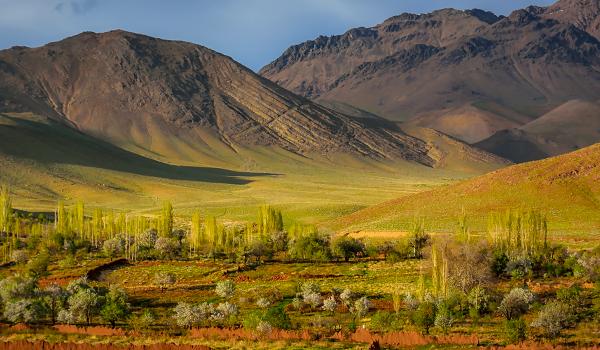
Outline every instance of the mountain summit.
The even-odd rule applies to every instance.
[[[323,37],[290,47],[278,58],[260,71],[262,75],[290,90],[312,99],[344,102],[393,120],[404,121],[420,126],[433,128],[470,143],[481,141],[501,130],[520,127],[572,100],[597,101],[600,97],[600,42],[598,38],[600,0],[564,0],[546,8],[532,6],[516,11],[505,17],[479,10],[465,11],[446,9],[420,15],[404,14],[393,17],[374,27],[351,29],[342,35]]]
[[[240,147],[267,146],[280,148],[302,155],[316,154],[326,156],[342,153],[378,159],[406,159],[430,166],[435,162],[429,155],[425,142],[405,134],[395,127],[369,127],[355,119],[328,109],[296,95],[255,74],[231,59],[204,47],[184,42],[163,40],[123,31],[114,31],[100,34],[88,32],[37,48],[14,47],[0,52],[0,109],[5,112],[33,112],[73,126],[81,131],[125,148],[165,156],[181,156],[181,147],[196,148],[206,153],[211,140],[217,139],[235,152]]]

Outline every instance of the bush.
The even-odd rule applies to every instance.
[[[493,273],[498,277],[502,276],[505,273],[507,265],[509,261],[508,257],[505,253],[500,251],[496,251],[493,258],[491,268]]]
[[[513,288],[503,299],[498,309],[501,315],[503,316],[508,320],[512,320],[519,317],[528,311],[531,303],[533,302],[534,298],[533,294],[527,289],[521,288]]]
[[[143,331],[147,331],[156,321],[156,317],[150,309],[146,309],[139,315],[131,317],[130,321],[130,325],[132,329],[139,332]]]
[[[355,301],[353,311],[358,319],[365,317],[371,307],[371,303],[368,299],[368,298],[363,296],[363,297]]]
[[[329,238],[328,236],[322,235],[314,232],[297,238],[291,241],[289,245],[290,247],[288,251],[289,255],[292,259],[314,261],[327,261],[331,259],[331,254]]]
[[[48,274],[48,268],[50,260],[50,255],[46,252],[42,252],[31,259],[27,265],[27,271],[29,275],[33,278],[38,279]]]
[[[30,323],[39,321],[44,316],[45,310],[43,303],[39,300],[35,299],[20,299],[22,300],[11,301],[7,302],[4,307],[4,311],[3,315],[5,319],[13,323]]]
[[[120,255],[123,251],[123,246],[122,241],[118,238],[113,238],[108,240],[104,241],[103,246],[103,251],[106,256],[112,259]]]
[[[105,321],[110,323],[113,328],[115,327],[117,321],[123,320],[129,316],[130,312],[130,306],[127,301],[127,295],[125,291],[115,286],[111,286],[109,292],[105,297],[105,301],[100,313],[102,317]]]
[[[509,261],[506,267],[506,273],[515,279],[522,279],[526,277],[531,276],[533,269],[533,263],[530,259],[526,258],[516,258],[518,259],[513,259]]]
[[[412,316],[412,320],[415,325],[425,334],[429,334],[429,330],[435,324],[436,310],[436,306],[433,302],[427,301],[420,304],[414,312]]]
[[[180,243],[177,239],[164,237],[161,237],[156,240],[155,248],[163,259],[171,259],[175,257],[179,254],[180,247]]]
[[[398,330],[402,328],[401,322],[395,314],[390,312],[382,311],[377,311],[372,315],[370,323],[370,329],[377,331],[387,331]]]
[[[23,250],[14,250],[11,255],[11,259],[17,264],[26,264],[29,259],[27,252]]]
[[[346,237],[342,237],[337,239],[333,243],[333,254],[337,257],[341,258],[347,262],[352,258],[364,255],[366,251],[365,244],[361,241],[354,238]]]
[[[235,293],[236,287],[234,282],[230,280],[224,280],[226,281],[221,281],[217,282],[215,289],[215,291],[220,297],[228,299],[232,297]]]
[[[274,307],[269,309],[264,316],[262,320],[269,323],[272,326],[281,329],[291,329],[291,321],[289,317],[282,306],[277,306],[279,307]]]
[[[506,338],[509,343],[517,343],[526,340],[526,325],[525,321],[521,318],[516,318],[518,319],[513,319],[505,321],[505,334]]]
[[[324,300],[323,305],[323,310],[329,312],[333,314],[336,311],[337,307],[338,304],[333,295],[330,296],[330,297]]]
[[[165,290],[168,286],[175,284],[176,280],[176,275],[170,272],[157,272],[154,277],[154,282],[161,290]]]
[[[434,325],[438,328],[446,335],[454,323],[454,318],[448,307],[444,306],[437,311],[435,316]]]
[[[570,306],[561,302],[553,302],[544,306],[540,311],[536,319],[532,322],[531,326],[534,327],[541,328],[544,335],[549,338],[553,338],[559,335],[561,330],[567,327],[570,321],[572,313]]]
[[[470,308],[477,316],[481,315],[487,311],[489,301],[489,297],[485,289],[479,286],[477,286],[470,291],[467,297]]]

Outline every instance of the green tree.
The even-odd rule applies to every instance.
[[[364,255],[366,250],[365,244],[361,241],[357,239],[349,237],[342,237],[333,241],[332,247],[332,251],[334,255],[343,259],[347,262],[352,258],[359,256]]]
[[[105,297],[105,301],[100,313],[102,317],[105,321],[110,323],[113,328],[115,327],[117,322],[125,319],[129,316],[130,312],[130,306],[127,301],[127,295],[124,290],[115,286],[111,286],[108,293]]]

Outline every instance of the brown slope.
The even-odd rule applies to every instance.
[[[355,120],[299,97],[257,75],[229,58],[206,48],[186,42],[168,41],[122,31],[113,31],[105,34],[85,33],[37,48],[18,47],[0,51],[0,111],[32,112],[74,125],[80,130],[126,148],[168,158],[172,161],[195,160],[196,154],[211,147],[210,143],[217,139],[235,152],[237,147],[265,146],[282,148],[303,155],[317,154],[329,156],[339,153],[381,159],[404,159],[434,166],[434,162],[427,154],[426,144],[397,130],[367,127]]]
[[[523,124],[518,120],[514,120],[504,116],[484,110],[478,108],[471,104],[467,105],[423,113],[409,120],[407,124],[435,129],[469,143],[476,143],[489,137],[498,131],[506,129],[517,128]]]
[[[468,11],[445,11],[424,15],[404,15],[393,18],[376,27],[360,30],[361,37],[352,31],[338,37],[322,38],[290,48],[278,59],[263,69],[262,74],[285,87],[310,97],[343,101],[394,120],[405,120],[429,112],[435,113],[476,103],[485,110],[492,104],[530,119],[538,116],[573,98],[600,99],[600,42],[593,36],[567,20],[561,21],[548,17],[546,8],[531,7],[513,13],[505,18],[476,15]],[[446,31],[446,23],[452,23],[451,40],[438,40],[433,34]],[[389,21],[397,21],[394,31],[390,30]],[[470,125],[465,125],[465,134],[469,134]],[[426,124],[434,127],[435,120]]]
[[[550,228],[553,232],[566,230],[588,234],[592,231],[600,232],[600,143],[565,155],[508,167],[479,177],[430,191],[407,196],[359,211],[331,222],[328,226],[342,232],[350,232],[360,230],[406,230],[415,216],[425,218],[429,229],[451,231],[456,228],[456,221],[463,209],[468,213],[471,228],[477,231],[486,230],[486,220],[490,212],[500,212],[510,209],[515,210],[537,208],[549,214]]]
[[[499,132],[475,145],[480,148],[516,162],[521,162],[540,159],[550,156],[554,156],[569,152],[600,142],[600,103],[581,100],[573,100],[564,104],[535,120],[515,130],[507,130]]]
[[[544,15],[545,17],[558,20],[562,22],[571,23],[595,36],[596,38],[600,39],[600,0],[561,0],[549,7],[549,8]]]

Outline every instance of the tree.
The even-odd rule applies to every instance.
[[[294,259],[300,260],[321,261],[328,261],[331,257],[331,252],[329,238],[316,232],[312,232],[293,239],[290,243],[290,247],[287,253]]]
[[[116,322],[124,319],[129,316],[130,312],[130,307],[127,301],[127,295],[125,291],[115,286],[111,286],[105,298],[105,302],[102,308],[100,313],[102,317],[105,321],[110,323],[113,328],[116,326]]]
[[[156,241],[155,248],[159,253],[163,259],[171,259],[177,256],[180,248],[180,244],[177,239],[164,237],[159,237]]]
[[[333,242],[333,254],[344,259],[347,262],[352,258],[365,254],[365,246],[363,242],[354,238],[346,237],[342,237],[337,239]]]
[[[567,304],[560,302],[551,302],[551,303],[544,305],[542,309],[540,310],[536,319],[532,322],[531,326],[541,328],[545,337],[554,338],[558,336],[563,329],[567,328],[572,317],[572,308]]]
[[[50,316],[52,324],[55,324],[58,313],[63,307],[67,297],[67,295],[63,288],[58,285],[54,283],[44,288],[43,293],[44,299],[49,311]]]
[[[16,264],[21,265],[27,263],[27,262],[29,259],[27,252],[23,250],[14,250],[11,255],[11,258]]]
[[[526,325],[524,320],[520,317],[514,319],[506,320],[504,325],[506,338],[511,343],[515,343],[523,341],[526,339]]]
[[[36,322],[42,318],[44,314],[44,310],[43,303],[38,299],[21,299],[17,300],[12,300],[4,304],[4,312],[3,314],[4,318],[13,323],[31,323]]]
[[[220,281],[216,283],[215,291],[219,296],[223,298],[229,299],[234,295],[236,288],[236,287],[234,282],[230,280],[223,280],[225,281]]]
[[[173,208],[171,203],[167,201],[163,203],[162,209],[159,217],[158,228],[158,233],[160,237],[169,237],[173,230]]]
[[[368,312],[371,307],[371,303],[366,296],[364,296],[359,299],[355,301],[353,310],[355,315],[357,319],[360,319],[366,316]]]
[[[440,307],[435,316],[434,325],[440,329],[446,335],[454,323],[454,318],[451,312],[448,307],[444,305],[444,306]]]
[[[48,274],[48,268],[50,261],[50,257],[47,251],[43,251],[31,259],[27,265],[27,271],[29,275],[33,278],[38,279]]]
[[[122,240],[116,237],[115,238],[109,239],[104,241],[103,246],[103,251],[106,256],[112,259],[113,259],[123,253],[123,247]]]
[[[332,314],[335,313],[336,310],[338,305],[333,295],[330,296],[330,297],[324,300],[323,305],[323,310],[328,312]]]
[[[191,304],[183,302],[179,302],[176,306],[173,311],[175,312],[173,316],[178,326],[186,328],[190,328],[198,324],[202,321],[202,316],[197,307]]]
[[[436,305],[432,302],[426,301],[419,304],[419,305],[412,315],[412,319],[414,324],[421,329],[424,334],[429,334],[430,327],[434,326],[436,317]]]
[[[170,272],[157,272],[154,277],[154,282],[158,287],[159,285],[160,290],[163,291],[169,286],[173,285],[176,281],[176,275]]]
[[[37,288],[35,279],[28,277],[20,275],[14,275],[1,280],[0,283],[0,297],[4,303],[6,303],[13,300],[33,298],[35,294]]]
[[[145,309],[140,315],[134,316],[130,319],[130,324],[133,330],[140,332],[148,330],[151,326],[155,324],[156,320],[156,317],[153,312],[149,309]]]
[[[100,300],[99,295],[90,287],[86,288],[80,288],[67,299],[68,308],[64,309],[59,312],[58,319],[62,322],[71,324],[79,322],[84,322],[88,325],[90,324],[93,316],[97,314]]]
[[[412,257],[416,259],[420,259],[423,257],[422,250],[429,244],[430,240],[430,236],[425,233],[424,221],[415,219],[412,224],[410,232],[409,244],[412,249]]]
[[[528,311],[531,303],[533,302],[534,298],[533,294],[527,289],[521,288],[513,288],[503,299],[498,309],[501,315],[505,317],[507,320],[511,320],[515,319],[519,317]]]

